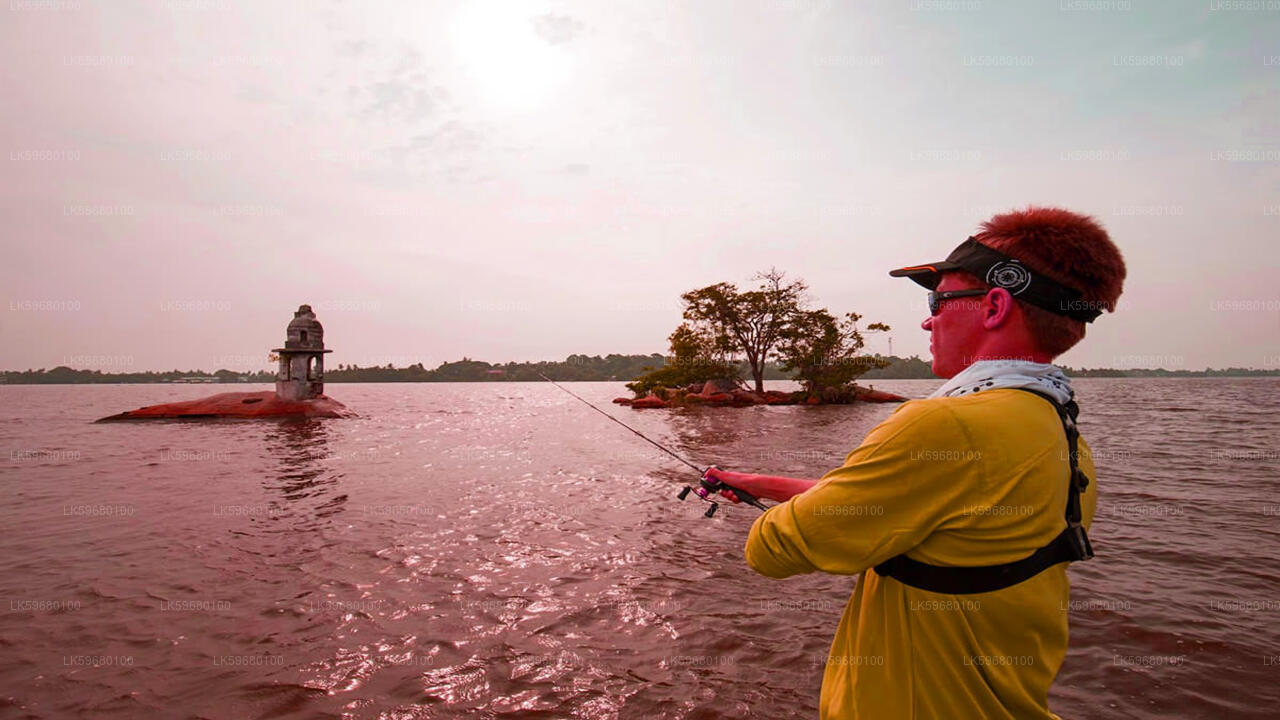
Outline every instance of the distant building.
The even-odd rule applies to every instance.
[[[286,331],[287,335],[284,347],[272,350],[279,355],[279,368],[276,384],[276,394],[282,399],[295,401],[312,399],[323,395],[323,356],[332,351],[324,348],[323,337],[323,327],[308,304],[300,305]]]

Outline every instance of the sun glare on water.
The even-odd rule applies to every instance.
[[[515,3],[487,2],[471,2],[460,9],[452,25],[452,36],[455,50],[469,81],[478,95],[486,102],[509,109],[530,109],[545,104],[568,78],[571,68],[571,57],[565,49],[552,44],[537,34],[533,17],[527,8]]]

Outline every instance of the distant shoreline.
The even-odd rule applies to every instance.
[[[334,384],[370,382],[542,382],[541,374],[558,381],[628,382],[650,369],[664,365],[665,357],[657,353],[649,355],[570,356],[563,361],[495,364],[464,358],[460,361],[443,363],[431,371],[419,363],[404,368],[347,366],[341,364],[325,373],[325,382]],[[247,373],[224,370],[209,372],[197,370],[154,372],[121,372],[107,373],[59,366],[50,370],[0,371],[0,384],[15,385],[52,384],[223,384],[274,383],[276,373],[269,371]],[[1125,378],[1280,377],[1280,369],[1237,368],[1194,370],[1086,368],[1077,369],[1067,366],[1063,370],[1072,378]],[[880,380],[939,379],[931,373],[929,362],[914,356],[907,358],[885,356],[891,365],[864,374],[859,379],[863,384]],[[766,367],[765,380],[792,380],[772,364]]]
[[[104,379],[91,381],[56,381],[16,382],[0,379],[0,386],[73,385],[192,385],[234,386],[274,384],[274,380],[193,382],[156,380],[149,381]],[[1272,372],[1249,374],[1200,374],[1164,375],[1068,375],[1074,379],[1131,379],[1135,380],[1158,379],[1257,379],[1280,377],[1280,373]],[[490,384],[542,383],[546,381],[525,379],[511,380],[341,380],[336,381],[325,379],[326,385],[410,383],[415,384],[450,383],[459,384],[465,383]],[[859,386],[872,386],[877,381],[885,380],[890,381],[902,380],[943,381],[940,378],[896,377],[880,377],[858,381]],[[602,382],[625,383],[628,379],[558,379],[557,382]],[[789,381],[791,378],[767,378],[765,382]]]

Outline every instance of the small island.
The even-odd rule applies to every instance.
[[[649,370],[627,386],[634,394],[634,398],[617,398],[613,402],[637,409],[677,407],[696,405],[722,406],[847,404],[861,401],[902,402],[908,398],[856,385],[854,380],[868,371],[889,365],[882,357],[862,354],[865,339],[857,326],[862,317],[853,311],[838,318],[823,308],[811,309],[806,302],[807,285],[800,279],[785,283],[785,274],[775,269],[755,275],[759,287],[742,292],[732,283],[721,283],[682,294],[684,322],[669,336],[671,359],[662,367]],[[791,373],[803,388],[793,392],[766,390],[763,385],[766,363],[776,354],[781,371]],[[742,381],[736,356],[744,357],[754,385],[750,390]],[[868,325],[867,332],[885,332],[891,328],[881,322]]]
[[[856,402],[902,402],[909,399],[896,394],[863,387],[853,384],[846,388],[832,389],[817,395],[804,390],[790,392],[771,390],[758,393],[745,389],[739,382],[729,379],[718,379],[681,388],[658,387],[640,398],[616,398],[612,402],[637,409],[700,406],[720,406],[743,407],[756,405],[845,404]]]
[[[279,364],[275,391],[222,393],[198,399],[148,406],[102,418],[96,422],[166,419],[192,420],[222,418],[348,417],[353,414],[341,403],[324,395],[323,356],[332,351],[324,348],[323,327],[308,304],[299,306],[287,328],[285,346],[271,351],[278,356]]]

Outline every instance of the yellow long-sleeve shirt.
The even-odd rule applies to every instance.
[[[1058,415],[1046,400],[1020,390],[996,389],[965,396],[909,401],[871,431],[840,467],[826,474],[813,488],[767,511],[753,525],[745,549],[746,562],[759,573],[776,578],[817,571],[839,574],[861,574],[834,637],[823,678],[820,706],[823,719],[1056,718],[1048,709],[1048,691],[1067,650],[1069,585],[1064,564],[1058,564],[1022,583],[995,592],[967,595],[933,594],[878,575],[872,567],[900,553],[933,565],[978,566],[1018,561],[1052,540],[1063,529],[1068,480],[1067,441]],[[1084,525],[1091,523],[1096,505],[1096,473],[1087,445],[1080,440],[1080,465],[1091,481],[1082,498]]]

